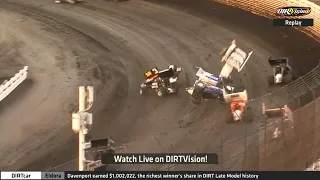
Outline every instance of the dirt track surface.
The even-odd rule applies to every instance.
[[[70,130],[71,112],[77,110],[77,89],[79,85],[94,85],[96,96],[93,110],[94,124],[91,132],[93,138],[113,137],[122,152],[211,152],[221,141],[230,141],[242,135],[245,128],[254,131],[259,127],[259,122],[237,125],[228,125],[216,115],[227,108],[214,101],[209,101],[197,106],[193,105],[188,94],[181,89],[180,95],[161,99],[155,96],[140,97],[138,90],[145,71],[154,66],[164,68],[173,63],[184,68],[180,84],[182,88],[190,86],[195,79],[195,66],[200,66],[213,73],[218,74],[221,68],[219,52],[235,38],[240,46],[246,50],[253,50],[254,54],[246,66],[245,70],[236,76],[237,81],[247,87],[251,98],[259,97],[269,91],[266,78],[270,70],[266,60],[270,55],[275,56],[284,55],[293,58],[296,67],[303,64],[305,68],[300,69],[300,73],[305,73],[317,64],[316,43],[291,29],[272,28],[269,20],[213,3],[208,4],[203,1],[186,1],[181,5],[175,1],[172,6],[182,6],[179,10],[156,4],[135,0],[118,3],[111,1],[97,0],[75,5],[54,4],[52,0],[12,0],[8,1],[2,0],[0,4],[1,23],[0,32],[0,55],[1,77],[10,77],[26,64],[30,67],[30,80],[1,103],[0,126],[0,170],[45,170],[77,157],[77,136]],[[168,167],[163,165],[122,166],[121,169],[162,169]],[[183,166],[183,170],[215,168],[215,166],[190,166]],[[242,169],[241,163],[233,163],[224,169],[237,170]],[[62,170],[75,170],[76,165],[71,163]],[[231,146],[230,156],[242,150]],[[252,159],[257,159],[257,154],[252,153]],[[299,35],[299,42],[294,41]],[[211,8],[217,8],[214,13]]]

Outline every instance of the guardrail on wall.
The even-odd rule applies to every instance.
[[[278,8],[286,6],[294,6],[311,7],[311,13],[308,15],[300,17],[291,17],[294,18],[309,18],[314,19],[314,22],[320,22],[320,6],[312,2],[305,0],[213,0],[224,4],[225,4],[237,7],[253,13],[259,15],[270,18],[275,18],[275,12],[276,12]],[[314,23],[314,27],[301,27],[297,28],[298,30],[303,32],[319,40],[320,36],[320,23]]]
[[[1,101],[6,97],[18,86],[24,81],[27,77],[28,66],[25,66],[24,68],[17,73],[16,73],[14,77],[13,77],[9,80],[5,80],[0,86],[0,101]]]

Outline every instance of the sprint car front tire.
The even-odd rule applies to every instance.
[[[192,102],[195,104],[200,104],[202,101],[202,97],[199,95],[194,96],[192,98]]]
[[[178,95],[179,91],[179,89],[177,83],[173,83],[172,86],[174,90],[174,94],[173,92],[174,95]]]
[[[226,114],[226,118],[225,116],[226,119],[226,123],[229,124],[234,122],[232,112],[231,110],[228,110]]]
[[[253,111],[251,107],[247,107],[247,108],[244,113],[243,122],[249,123],[252,122]]]
[[[177,89],[176,87],[174,95],[178,95],[179,91],[178,87]]]
[[[192,102],[195,104],[199,104],[203,101],[200,99],[199,99],[193,98]]]

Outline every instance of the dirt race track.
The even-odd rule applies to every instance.
[[[186,92],[182,89],[179,95],[161,99],[155,96],[140,97],[138,90],[145,71],[154,66],[164,68],[173,63],[184,68],[180,84],[182,88],[190,86],[195,79],[195,66],[201,66],[206,70],[218,74],[221,68],[219,52],[235,38],[242,49],[255,51],[244,70],[234,78],[246,86],[252,99],[258,97],[269,91],[266,78],[270,70],[266,60],[270,56],[287,56],[293,59],[295,67],[304,67],[298,70],[301,74],[306,73],[318,63],[319,53],[319,44],[290,28],[273,28],[270,21],[242,11],[211,2],[197,0],[169,1],[162,0],[163,4],[156,4],[144,1],[134,0],[119,2],[103,0],[91,0],[77,5],[55,4],[53,0],[0,0],[0,17],[1,21],[0,32],[0,79],[10,77],[25,65],[30,67],[29,79],[0,104],[0,170],[45,170],[73,159],[77,158],[77,136],[72,131],[70,125],[72,112],[78,109],[77,101],[79,85],[93,85],[95,89],[95,101],[93,110],[94,122],[91,132],[93,138],[102,138],[109,136],[113,138],[122,152],[211,152],[221,139],[230,141],[242,135],[244,127],[254,131],[260,123],[229,125],[215,115],[227,109],[214,100],[195,106]],[[168,165],[136,165],[120,167],[124,169],[154,170],[166,168]],[[174,170],[185,170],[196,169],[202,170],[218,168],[214,166],[199,166],[187,165]],[[225,170],[239,170],[243,168],[239,162],[224,166]],[[62,169],[75,170],[76,166],[74,162]],[[230,156],[238,151],[237,147],[231,147]],[[252,154],[253,164],[257,158],[257,154]],[[189,129],[187,134],[180,128]]]

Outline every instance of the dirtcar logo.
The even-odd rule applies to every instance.
[[[283,8],[279,8],[276,13],[277,16],[303,16],[307,15],[311,13],[311,8],[309,7],[281,7]]]

